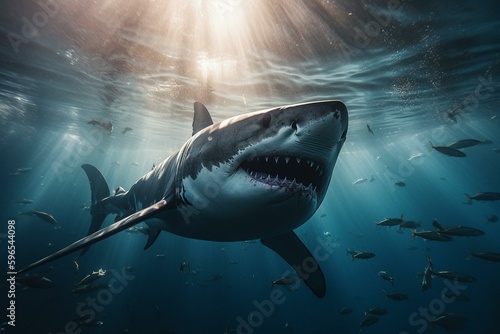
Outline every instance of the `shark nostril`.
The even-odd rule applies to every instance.
[[[297,123],[294,119],[294,121],[292,121],[291,126],[296,132],[298,127],[297,128]]]

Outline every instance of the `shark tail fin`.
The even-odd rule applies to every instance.
[[[105,198],[110,196],[110,192],[109,187],[104,177],[99,170],[95,167],[89,164],[85,164],[81,166],[85,172],[89,180],[90,185],[91,189],[91,207],[90,211],[92,218],[90,226],[87,235],[90,235],[100,229],[101,226],[108,213],[103,210],[98,204],[101,201]],[[89,247],[86,247],[82,249],[80,256],[84,255],[88,251]]]

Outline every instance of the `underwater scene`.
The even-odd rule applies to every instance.
[[[1,332],[63,334],[96,333],[211,334],[366,333],[498,333],[500,326],[500,61],[500,5],[497,1],[335,0],[126,0],[18,0],[2,2],[0,14],[0,196]]]

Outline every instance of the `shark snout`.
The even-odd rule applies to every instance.
[[[305,154],[318,159],[322,160],[330,156],[335,150],[335,146],[342,145],[346,138],[348,125],[348,114],[346,106],[341,101],[320,101],[299,105],[295,111],[296,118],[293,118],[292,126],[295,130],[295,145]]]
[[[348,113],[347,108],[343,102],[339,101],[327,101],[323,102],[319,102],[325,104],[325,109],[322,108],[328,119],[331,124],[328,124],[329,129],[334,137],[339,140],[345,140],[347,134],[348,122]]]
[[[339,119],[342,132],[340,139],[344,141],[345,141],[347,135],[348,123],[348,113],[347,108],[344,103],[343,103],[339,101],[335,101],[335,110],[331,112],[336,113],[334,112],[338,111],[340,115]]]

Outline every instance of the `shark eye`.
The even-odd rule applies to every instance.
[[[296,132],[297,130],[297,123],[294,119],[294,121],[292,121],[291,126]]]
[[[266,128],[269,127],[271,120],[271,115],[267,114],[263,114],[260,119],[259,121],[262,126]]]

